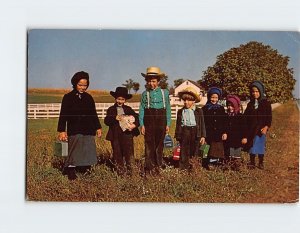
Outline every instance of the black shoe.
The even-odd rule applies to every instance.
[[[75,167],[68,167],[68,174],[67,172],[68,178],[69,180],[73,180],[77,179],[76,170],[75,172]]]
[[[262,156],[257,157],[259,158],[259,161],[258,168],[262,170],[264,169],[264,163],[263,165],[264,157]]]
[[[62,170],[62,175],[68,175],[68,167],[64,167]]]
[[[78,166],[75,168],[76,172],[78,172],[83,174],[86,173],[90,173],[91,167],[92,166]]]

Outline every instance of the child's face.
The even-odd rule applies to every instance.
[[[88,84],[87,86],[87,81],[86,79],[82,79],[77,83],[76,88],[76,90],[80,93],[82,93],[86,91]]]
[[[260,93],[258,89],[259,88],[253,87],[252,86],[251,93],[253,98],[255,99],[259,99],[260,95]]]
[[[227,106],[228,112],[232,112],[230,113],[234,112],[234,108],[232,104],[233,103],[228,103]]]
[[[213,104],[217,104],[218,100],[218,95],[216,94],[212,94],[210,98],[211,103]]]
[[[184,101],[183,99],[184,105],[184,107],[188,109],[192,108],[194,106],[195,100],[191,100],[185,99]]]
[[[118,106],[122,106],[125,102],[127,100],[123,97],[118,97],[115,99]]]
[[[154,78],[152,79],[147,80],[147,85],[153,90],[157,88],[158,86],[158,82],[159,84],[158,79]]]

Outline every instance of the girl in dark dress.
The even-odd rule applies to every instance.
[[[224,150],[223,141],[227,139],[226,126],[226,116],[224,107],[217,103],[222,95],[222,90],[216,87],[213,87],[208,90],[207,97],[207,101],[206,105],[202,108],[204,116],[206,131],[206,139],[207,143],[210,147],[208,155],[208,158],[202,160],[202,166],[207,169],[209,169],[209,162],[217,163],[219,162],[224,163]]]
[[[139,131],[137,127],[139,126],[139,120],[138,115],[130,106],[124,105],[125,101],[131,98],[132,96],[125,87],[117,87],[115,92],[111,91],[110,93],[115,99],[115,104],[107,109],[107,113],[104,122],[109,128],[106,139],[110,141],[112,146],[113,156],[114,165],[118,175],[122,175],[126,173],[127,175],[131,175],[132,171],[132,160],[134,157],[134,148],[133,137],[139,135]]]
[[[246,138],[245,131],[245,123],[244,116],[240,112],[240,100],[238,96],[234,95],[229,95],[226,97],[227,113],[227,139],[224,143],[225,157],[226,161],[234,170],[238,170],[240,165],[241,160],[242,142],[243,139]]]
[[[272,110],[270,102],[266,99],[265,88],[262,82],[258,81],[254,81],[250,86],[250,101],[247,105],[244,115],[246,120],[247,139],[244,140],[244,143],[247,143],[245,149],[249,151],[250,157],[249,168],[251,169],[255,168],[255,156],[258,155],[259,163],[257,168],[264,169],[264,159],[266,140],[266,135],[268,130],[271,126],[272,118]]]
[[[86,91],[89,85],[89,76],[87,72],[82,71],[74,74],[71,80],[73,87],[72,91],[63,96],[57,130],[59,133],[58,140],[64,141],[68,141],[68,156],[64,165],[63,174],[68,175],[69,180],[73,180],[77,178],[75,171],[76,167],[83,171],[89,170],[90,166],[97,163],[95,136],[97,132],[97,137],[101,137],[102,132],[100,123],[96,112],[95,103],[91,95],[89,95]]]

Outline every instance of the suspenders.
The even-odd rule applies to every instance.
[[[149,110],[150,106],[150,93],[151,92],[147,91],[147,107]],[[165,95],[163,89],[161,89],[161,90],[163,101],[164,110],[166,108],[165,97]]]

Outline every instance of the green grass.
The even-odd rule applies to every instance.
[[[172,166],[168,166],[162,171],[160,176],[144,178],[139,176],[139,169],[144,160],[144,144],[142,135],[135,138],[135,156],[137,163],[134,167],[134,173],[132,177],[120,177],[113,173],[103,161],[111,156],[111,150],[110,143],[104,139],[107,129],[102,122],[104,135],[102,139],[96,139],[97,151],[99,162],[93,169],[92,174],[88,175],[79,174],[78,180],[70,181],[61,174],[60,169],[64,159],[53,156],[53,144],[57,136],[57,119],[48,119],[28,120],[27,137],[27,199],[33,201],[92,201],[96,202],[103,201],[111,202],[116,201],[127,202],[208,202],[217,203],[280,202],[295,202],[298,198],[299,176],[299,112],[294,103],[289,102],[275,110],[273,116],[273,125],[267,140],[267,149],[265,170],[250,170],[246,169],[247,154],[243,154],[244,161],[240,172],[230,171],[224,171],[217,169],[210,171],[203,170],[198,158],[192,160],[193,166],[193,171],[189,173],[178,170]],[[171,151],[165,149],[165,157],[171,157]],[[171,128],[171,135],[174,136],[174,124]]]

